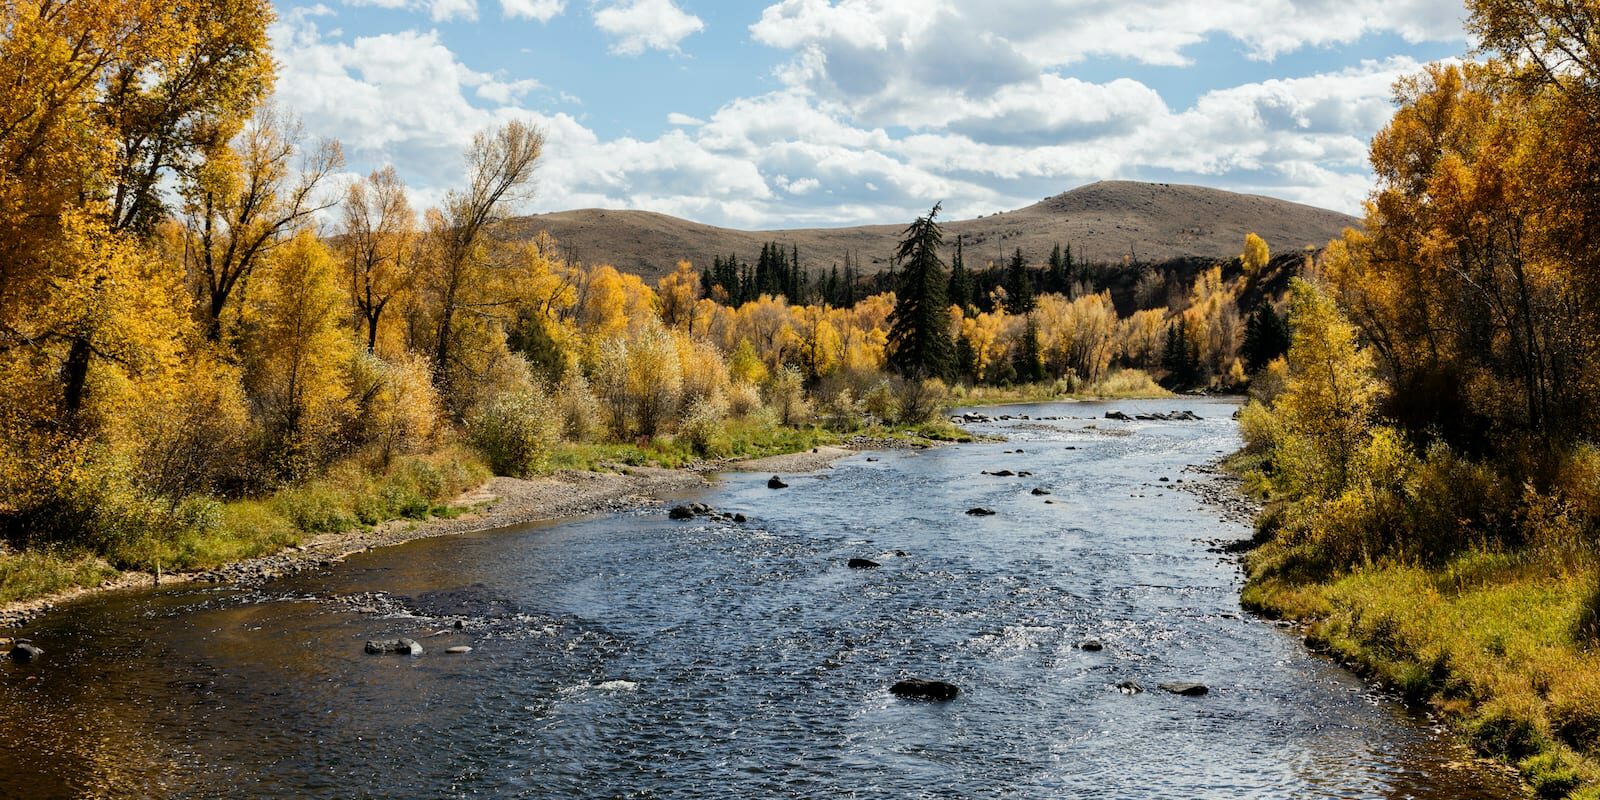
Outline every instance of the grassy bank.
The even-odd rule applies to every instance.
[[[1586,627],[1595,620],[1600,568],[1588,547],[1534,546],[1512,550],[1477,546],[1432,566],[1387,559],[1324,576],[1304,571],[1305,547],[1270,540],[1247,557],[1249,579],[1242,596],[1245,607],[1264,615],[1307,622],[1306,644],[1400,691],[1409,702],[1432,709],[1480,753],[1515,765],[1539,797],[1600,799],[1600,656]]]
[[[137,524],[106,528],[74,545],[38,545],[0,552],[0,603],[20,601],[73,589],[98,586],[126,571],[181,572],[205,570],[278,551],[318,534],[343,532],[396,519],[423,519],[460,513],[446,503],[488,478],[489,472],[475,454],[462,448],[447,448],[434,454],[404,457],[382,470],[368,470],[354,463],[340,465],[323,477],[261,498],[224,501],[208,497],[191,498],[175,508],[144,508],[148,516]]]
[[[956,406],[1000,405],[1068,400],[1112,400],[1155,399],[1175,396],[1172,392],[1160,386],[1143,370],[1118,370],[1093,383],[1060,381],[1004,386],[977,385],[957,387],[951,390],[950,402]]]

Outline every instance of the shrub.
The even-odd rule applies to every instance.
[[[548,397],[536,389],[498,397],[469,418],[468,427],[472,443],[484,455],[494,473],[517,477],[526,477],[543,469],[550,454],[559,441],[560,422]]]
[[[774,373],[768,386],[768,402],[783,425],[793,425],[799,422],[809,414],[803,387],[803,377],[796,368],[785,366]]]
[[[728,410],[733,417],[745,419],[762,407],[761,395],[759,387],[752,383],[746,382],[739,382],[732,385],[728,393]]]
[[[725,429],[724,421],[727,415],[727,404],[719,395],[694,401],[681,424],[679,437],[691,446],[696,454],[703,457],[727,455],[731,450],[731,443]]]
[[[866,392],[863,398],[863,405],[867,413],[881,422],[887,423],[899,416],[899,406],[895,391],[887,379],[879,382]]]
[[[897,390],[899,410],[899,420],[902,424],[917,425],[931,421],[942,413],[948,400],[948,389],[945,383],[936,377],[922,380],[902,379],[897,382]]]

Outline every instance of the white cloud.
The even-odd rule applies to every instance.
[[[614,40],[610,51],[622,55],[638,55],[650,49],[673,52],[679,52],[679,43],[685,38],[704,29],[704,21],[682,10],[671,0],[619,0],[594,12],[594,25]]]
[[[1039,67],[1030,51],[1002,46],[1025,33],[1023,23],[981,29],[958,3],[947,1],[920,15],[926,3],[793,0],[779,4],[785,24],[757,34],[796,51],[779,89],[729,100],[706,117],[669,112],[664,132],[652,136],[604,138],[575,115],[557,111],[568,96],[534,78],[473,70],[433,32],[411,31],[349,37],[315,26],[317,9],[290,10],[273,29],[280,102],[303,116],[310,135],[342,138],[355,173],[393,162],[413,187],[419,205],[437,201],[463,178],[461,154],[475,132],[514,118],[534,121],[548,137],[532,211],[583,207],[642,208],[745,229],[907,220],[942,198],[952,219],[1014,207],[1092,180],[1122,178],[1204,183],[1355,212],[1368,189],[1367,142],[1391,115],[1390,85],[1419,66],[1406,57],[1369,62],[1321,74],[1214,88],[1185,107],[1173,107],[1150,86],[1128,78],[1094,81]],[[986,54],[956,55],[951,30],[991,47]],[[951,52],[951,66],[937,67],[930,46]],[[1194,25],[1179,18],[1173,42]]]
[[[567,0],[500,0],[503,16],[510,18],[524,18],[537,20],[542,23],[548,21],[564,12]]]

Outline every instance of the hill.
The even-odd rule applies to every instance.
[[[1106,180],[1081,187],[1021,209],[945,224],[947,242],[964,239],[969,265],[981,266],[988,260],[1001,262],[1019,247],[1034,266],[1043,265],[1055,243],[1070,244],[1076,255],[1098,262],[1155,264],[1221,260],[1237,256],[1248,231],[1263,235],[1276,253],[1288,253],[1309,246],[1319,247],[1359,220],[1341,213],[1287,201],[1196,186]],[[586,209],[522,217],[508,222],[506,232],[520,238],[547,230],[560,241],[569,258],[589,263],[606,263],[653,278],[671,270],[678,259],[687,258],[700,268],[716,255],[737,254],[741,260],[754,261],[763,243],[774,241],[797,247],[802,265],[824,271],[851,254],[866,272],[885,268],[898,235],[910,220],[871,226],[747,231],[705,225],[666,215],[641,211]]]

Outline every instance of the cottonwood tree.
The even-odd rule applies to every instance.
[[[364,329],[367,352],[375,352],[379,341],[379,327],[385,311],[395,299],[410,288],[414,275],[417,250],[416,218],[406,198],[404,185],[391,165],[386,167],[349,186],[343,205],[343,235],[340,248],[357,326]]]

